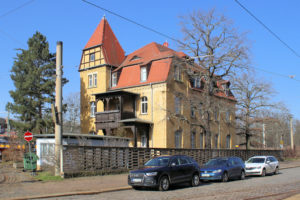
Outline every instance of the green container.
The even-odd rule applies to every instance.
[[[32,153],[26,153],[25,152],[23,161],[24,163],[24,170],[34,170],[32,171],[36,170],[37,166],[37,164],[38,156],[36,154]]]

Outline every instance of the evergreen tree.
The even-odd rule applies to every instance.
[[[36,32],[28,41],[28,50],[22,49],[16,49],[21,52],[17,54],[11,72],[11,78],[14,82],[15,90],[11,90],[10,94],[14,102],[8,102],[7,107],[15,116],[18,120],[14,122],[13,126],[21,133],[28,130],[39,134],[52,131],[54,126],[50,116],[50,103],[54,102],[55,82],[55,71],[56,67],[55,60],[55,54],[49,52],[49,45],[45,36],[38,32]],[[68,81],[64,80],[64,84]]]

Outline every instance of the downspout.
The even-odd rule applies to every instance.
[[[151,91],[151,118],[152,124],[153,122],[153,112],[154,114],[153,109],[153,88],[152,83],[150,83]],[[151,128],[152,129],[151,134],[151,147],[153,148],[153,123]]]

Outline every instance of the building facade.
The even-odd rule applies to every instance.
[[[99,135],[118,136],[132,138],[130,145],[136,147],[171,148],[232,148],[235,144],[235,105],[236,101],[229,89],[230,82],[222,80],[216,84],[217,91],[213,98],[214,106],[209,117],[211,137],[208,141],[202,125],[205,118],[202,112],[206,97],[203,86],[206,82],[200,77],[190,75],[204,69],[191,62],[186,61],[191,59],[182,52],[177,52],[169,48],[167,42],[162,45],[153,42],[141,48],[126,56],[121,46],[106,19],[104,17],[99,24],[83,50],[79,71],[81,83],[81,133],[91,133]]]

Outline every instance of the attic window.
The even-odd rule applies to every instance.
[[[92,61],[95,61],[95,53],[91,53],[89,56],[90,63]]]
[[[136,56],[132,56],[134,57],[130,60],[132,61],[140,59],[142,57]]]

